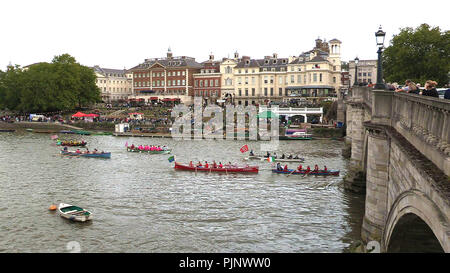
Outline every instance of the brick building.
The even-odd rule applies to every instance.
[[[195,61],[195,58],[184,56],[173,57],[170,47],[167,53],[167,57],[163,58],[156,58],[146,59],[143,63],[136,66],[129,70],[133,77],[133,99],[144,99],[147,101],[153,101],[157,100],[166,101],[179,101],[188,104],[192,104],[194,93],[194,74],[200,72],[203,66]]]
[[[193,75],[194,79],[194,97],[203,97],[204,103],[208,104],[217,102],[217,100],[221,98],[221,84],[220,61],[214,61],[214,56],[211,54],[208,61],[203,62],[200,72]]]

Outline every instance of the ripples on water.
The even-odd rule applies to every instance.
[[[330,169],[341,169],[340,177],[287,176],[271,173],[268,162],[250,161],[262,169],[258,175],[238,174],[193,173],[174,170],[166,155],[155,155],[127,153],[124,143],[167,145],[171,147],[179,162],[197,161],[201,160],[244,163],[239,148],[246,143],[257,153],[261,142],[227,141],[177,141],[169,139],[134,138],[121,138],[109,136],[83,136],[91,150],[95,148],[112,152],[112,159],[73,158],[60,156],[58,147],[54,146],[48,135],[27,133],[23,134],[0,134],[0,252],[67,252],[66,244],[71,241],[79,241],[82,252],[342,252],[359,234],[361,197],[352,196],[342,190],[339,186],[346,171],[346,162],[340,155],[342,142],[328,140],[298,141],[280,141],[278,153],[300,153],[306,160],[303,166],[326,165]],[[89,223],[72,223],[47,210],[50,205],[64,202],[81,206],[93,212],[94,220]]]

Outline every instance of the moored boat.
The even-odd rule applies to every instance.
[[[75,156],[87,157],[98,158],[111,158],[111,152],[95,153],[89,152],[91,153],[77,153],[73,151],[66,151],[62,150],[61,153],[62,155]]]
[[[326,170],[328,171],[322,170],[318,170],[317,172],[313,170],[312,170],[308,172],[305,170],[296,170],[294,171],[293,169],[283,170],[272,169],[273,174],[274,173],[289,174],[309,175],[317,175],[328,176],[332,175],[334,176],[338,176],[340,172],[339,170]]]
[[[197,171],[210,172],[232,173],[258,173],[260,167],[256,166],[237,167],[233,166],[231,167],[225,166],[222,168],[210,168],[200,167],[185,165],[175,162],[175,170]]]
[[[74,221],[84,222],[90,220],[93,218],[92,213],[80,207],[71,205],[69,204],[60,203],[58,207],[58,211],[61,217]]]
[[[15,129],[0,129],[0,132],[15,132]]]

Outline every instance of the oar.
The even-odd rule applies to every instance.
[[[294,170],[286,176],[288,177],[293,173],[297,170],[296,169],[292,169]]]
[[[306,171],[304,175],[301,177],[303,177],[311,171]]]

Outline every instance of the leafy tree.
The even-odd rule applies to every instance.
[[[399,34],[395,35],[386,49],[383,54],[383,65],[384,75],[387,82],[394,82],[403,83],[406,79],[410,79],[415,82],[423,84],[427,80],[436,80],[440,86],[444,85],[449,82],[448,75],[450,68],[450,31],[441,31],[439,27],[431,28],[428,24],[423,24],[415,29],[409,27],[401,29]]]
[[[9,66],[6,72],[0,72],[0,109],[6,108],[23,112],[44,112],[66,110],[82,107],[100,101],[100,91],[95,82],[96,78],[95,74],[93,70],[76,62],[75,58],[68,54],[64,54],[59,56],[55,56],[52,63],[40,63],[29,66],[26,70],[22,69],[18,66],[13,67]]]

